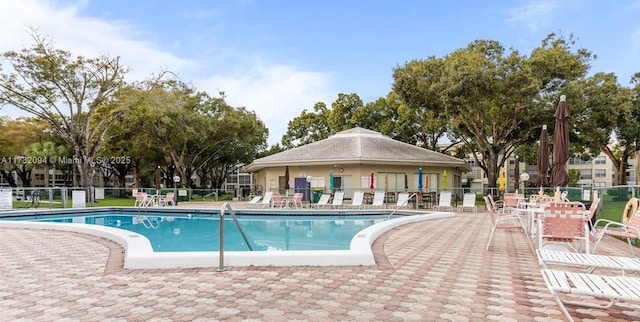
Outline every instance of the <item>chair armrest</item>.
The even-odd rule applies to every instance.
[[[602,229],[605,229],[612,225],[615,226],[621,226],[619,227],[626,226],[622,223],[606,219],[597,219],[593,226],[596,227],[598,227],[600,223],[604,223],[604,227],[603,225]]]
[[[611,225],[612,227],[613,228],[623,228],[626,230],[634,232],[640,236],[640,228],[633,226],[628,225],[618,222],[605,219],[599,219],[595,222],[594,227],[598,227],[598,224],[601,222],[605,223],[604,227],[601,228],[601,231],[605,231],[610,228]]]

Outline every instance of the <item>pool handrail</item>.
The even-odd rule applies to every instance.
[[[414,193],[410,195],[405,201],[398,205],[397,206],[388,216],[387,218],[390,219],[401,207],[405,207],[411,199],[417,196],[417,193]]]
[[[227,201],[228,206],[229,207],[224,210],[228,209],[230,215],[241,235],[243,239],[247,245],[249,251],[253,251],[253,248],[250,243],[245,231],[241,227],[234,210],[233,210],[231,206]]]
[[[227,210],[228,210],[231,217],[250,251],[254,251],[244,231],[241,227],[237,218],[229,202],[225,202],[222,206],[220,210],[219,219],[220,224],[219,229],[219,265],[217,269],[218,272],[226,271],[226,267],[224,265],[224,216]]]
[[[226,209],[231,209],[229,202],[225,202],[222,206],[220,210],[219,217],[219,264],[217,270],[219,272],[227,271],[224,265],[224,217]]]

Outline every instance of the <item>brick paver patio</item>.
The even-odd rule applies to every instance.
[[[405,225],[388,232],[379,238],[374,245],[378,266],[371,267],[231,267],[224,273],[212,269],[152,270],[123,270],[121,248],[112,242],[80,234],[51,231],[0,228],[0,317],[5,321],[358,321],[564,321],[564,317],[546,288],[539,272],[540,268],[522,233],[518,231],[497,231],[493,247],[487,252],[483,251],[489,232],[488,215],[464,213],[455,217]],[[606,310],[567,306],[576,321],[623,321],[640,320],[640,304],[623,303]],[[625,243],[607,238],[598,253],[628,255]]]

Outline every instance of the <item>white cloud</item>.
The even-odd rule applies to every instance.
[[[257,61],[251,68],[235,75],[222,75],[200,80],[195,83],[196,87],[216,96],[220,91],[224,91],[228,103],[233,106],[244,106],[256,113],[269,128],[270,134],[269,143],[273,144],[279,142],[287,127],[289,121],[300,114],[303,109],[311,110],[316,103],[321,101],[329,104],[330,95],[328,90],[329,78],[324,74],[300,70],[294,67],[285,65],[265,66]]]
[[[556,9],[558,8],[558,2],[549,0],[535,0],[527,2],[523,5],[510,9],[508,13],[509,17],[508,22],[518,25],[523,25],[535,32],[548,23]]]
[[[640,28],[631,33],[630,40],[632,50],[636,55],[639,51],[640,53]]]
[[[133,25],[122,22],[105,21],[95,18],[80,17],[77,12],[82,8],[82,3],[64,6],[56,6],[54,2],[46,0],[2,0],[0,4],[0,27],[3,31],[0,35],[0,50],[4,52],[8,50],[19,50],[31,44],[29,27],[37,28],[40,34],[52,37],[58,48],[70,51],[74,54],[92,57],[103,55],[114,57],[120,56],[124,64],[132,68],[129,78],[133,80],[141,80],[164,69],[179,70],[192,66],[194,62],[157,49],[151,44],[141,40],[134,39],[133,35],[140,34]]]
[[[120,56],[123,63],[132,68],[127,78],[131,81],[138,81],[162,70],[169,70],[178,74],[183,81],[192,83],[199,89],[215,95],[222,89],[228,96],[228,102],[233,106],[243,106],[256,112],[270,130],[269,144],[278,142],[286,130],[287,123],[301,112],[304,108],[311,109],[316,102],[321,101],[327,102],[328,77],[320,73],[302,70],[294,66],[282,65],[268,65],[260,62],[247,64],[246,57],[235,57],[236,61],[225,61],[228,65],[244,66],[253,66],[240,72],[230,72],[226,75],[215,74],[216,66],[211,66],[212,54],[208,56],[208,61],[198,61],[161,50],[158,45],[144,41],[144,34],[153,32],[144,30],[132,23],[123,21],[112,21],[94,17],[83,17],[80,13],[85,3],[81,0],[73,4],[60,5],[56,0],[1,0],[0,6],[0,52],[19,50],[32,44],[28,29],[30,25],[38,29],[40,34],[51,36],[55,42],[57,48],[68,50],[73,54],[91,57],[106,55],[111,57]],[[5,106],[0,110],[3,114],[15,117],[23,114]],[[213,70],[206,79],[197,80],[189,76],[190,72],[196,72],[201,75]],[[174,42],[167,47],[173,49],[179,48],[182,44]],[[205,16],[217,14],[209,11]],[[219,48],[224,51],[233,49]]]

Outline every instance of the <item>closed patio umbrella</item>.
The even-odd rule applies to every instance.
[[[514,171],[514,188],[516,193],[518,192],[519,188],[519,179],[520,181],[519,172],[519,158],[517,157],[515,158]],[[525,188],[526,190],[526,187]]]
[[[333,170],[330,170],[329,173],[329,189],[332,190],[334,189],[334,175]]]
[[[369,187],[370,189],[374,189],[375,188],[374,181],[374,172],[371,172],[370,179],[370,183]]]
[[[543,125],[543,127],[540,136],[537,153],[537,171],[536,186],[541,188],[549,185],[547,177],[547,173],[549,166],[549,157],[548,136],[547,125]]]
[[[419,168],[418,171],[418,189],[421,190],[423,189],[423,172],[422,168]]]
[[[447,190],[448,183],[447,180],[447,174],[446,170],[444,170],[442,176],[442,188],[443,190]]]
[[[159,195],[161,187],[161,170],[160,166],[158,166],[156,172],[155,185],[156,191],[156,195]]]
[[[569,176],[565,166],[569,157],[569,127],[568,122],[570,115],[566,105],[566,97],[562,95],[554,116],[556,120],[554,132],[553,145],[553,162],[552,185],[558,187],[567,185],[569,181]]]
[[[289,174],[289,168],[287,165],[285,168],[285,189],[290,189],[290,188],[289,179],[290,181]]]
[[[499,170],[499,179],[498,177],[499,184],[499,188],[498,186],[499,191],[505,191],[506,182],[505,177],[504,171],[501,167]]]

